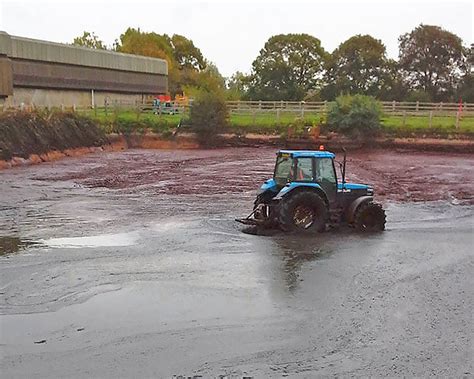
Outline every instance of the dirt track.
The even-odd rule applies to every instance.
[[[349,180],[372,183],[388,212],[388,230],[382,234],[363,236],[346,231],[305,238],[281,235],[265,237],[242,234],[232,218],[248,213],[257,186],[270,174],[274,161],[274,149],[243,149],[172,151],[135,150],[117,153],[100,154],[0,172],[0,248],[9,253],[0,258],[2,372],[8,377],[40,376],[87,377],[202,375],[206,377],[228,374],[260,377],[285,375],[303,377],[319,375],[425,376],[433,374],[446,377],[472,375],[473,333],[473,270],[474,160],[473,156],[392,152],[350,153]]]

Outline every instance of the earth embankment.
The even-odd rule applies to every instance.
[[[105,134],[92,120],[73,113],[53,112],[41,112],[7,112],[0,115],[0,160],[7,161],[17,158],[29,159],[33,155],[41,156],[46,155],[54,151],[61,152],[71,149],[78,148],[98,147],[109,143]]]

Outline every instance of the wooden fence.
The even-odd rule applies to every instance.
[[[323,114],[327,112],[329,102],[309,102],[271,101],[228,101],[227,104],[229,109],[232,114],[252,115],[262,113],[272,113],[278,115],[284,112],[292,113],[303,117],[310,114]],[[465,103],[461,104],[455,103],[433,103],[411,102],[403,102],[391,101],[389,102],[381,102],[383,114],[399,116],[415,115],[424,116],[429,114],[439,116],[456,116],[459,111],[463,115],[474,116],[474,103]]]
[[[329,102],[315,102],[273,101],[226,101],[230,114],[243,115],[262,116],[266,114],[273,115],[278,119],[283,114],[291,114],[297,117],[301,117],[313,115],[322,115],[326,113],[329,106]],[[470,116],[474,117],[474,103],[444,103],[404,102],[390,101],[381,103],[383,114],[397,116],[422,116],[426,117],[443,116],[455,117],[464,116]],[[103,109],[113,112],[119,110],[133,110],[137,112],[160,112],[160,110],[154,108],[152,103],[146,102],[135,102],[134,101],[111,101],[105,104],[97,104],[95,109]],[[177,109],[180,114],[189,112],[189,105],[185,105],[173,103],[172,107]],[[38,107],[32,104],[17,106],[18,109],[23,109],[46,108],[44,107]],[[61,106],[56,108],[69,109],[79,110],[79,107],[65,107]],[[90,105],[89,107],[82,107],[82,110],[91,109]],[[169,109],[163,112],[168,113]]]

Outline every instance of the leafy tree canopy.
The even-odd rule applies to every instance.
[[[165,59],[174,66],[173,50],[169,42],[169,37],[166,35],[162,35],[152,32],[141,32],[140,29],[128,28],[120,37],[120,41],[117,46],[117,51],[125,53],[160,58]]]
[[[327,87],[323,92],[326,98],[330,100],[334,99],[338,94],[362,94],[374,96],[378,96],[391,85],[390,66],[390,62],[386,56],[386,49],[382,42],[368,35],[356,35],[341,44],[332,54],[328,60],[326,76],[325,76]]]
[[[246,99],[246,95],[248,91],[251,78],[247,75],[237,70],[231,77],[226,79],[226,85],[227,91],[226,96],[228,100],[242,100]]]
[[[311,89],[318,88],[321,84],[325,60],[327,54],[321,45],[320,40],[307,34],[283,34],[274,36],[269,39],[252,65],[252,77],[249,89],[249,97],[253,99],[272,100],[302,100],[307,92]]]
[[[450,32],[445,30],[438,26],[426,25],[421,24],[412,31],[399,37],[399,64],[404,73],[406,81],[411,89],[420,89],[430,94],[432,100],[447,100],[454,90],[465,69],[465,49],[463,48],[461,38]]]
[[[98,37],[94,32],[90,33],[91,32],[84,31],[82,36],[81,36],[74,38],[72,45],[81,46],[96,49],[100,49],[104,50],[107,49],[106,45]]]
[[[197,70],[197,71],[202,70],[206,67],[206,62],[200,50],[194,44],[192,40],[190,40],[183,36],[175,34],[171,38],[171,44],[173,48],[173,55],[175,60],[178,64],[180,68],[185,68]]]

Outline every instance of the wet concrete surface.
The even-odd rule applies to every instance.
[[[387,231],[365,236],[344,229],[315,236],[274,235],[258,236],[244,234],[233,219],[249,213],[257,185],[272,172],[274,152],[273,148],[178,151],[152,151],[140,150],[94,155],[0,172],[0,317],[2,377],[169,377],[176,375],[279,377],[350,376],[472,376],[473,336],[473,197],[473,157],[468,155],[426,154],[389,151],[352,154],[348,170],[350,180],[373,183],[388,213]]]

